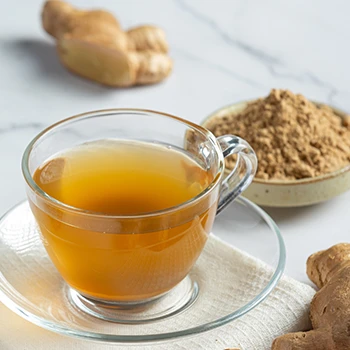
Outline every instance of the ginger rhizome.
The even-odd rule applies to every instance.
[[[88,79],[110,86],[123,87],[141,84],[153,84],[161,81],[169,75],[172,69],[172,61],[168,55],[168,46],[164,31],[159,27],[148,25],[136,27],[126,31],[122,30],[118,21],[111,13],[101,10],[95,10],[85,11],[76,9],[68,3],[57,0],[50,0],[45,3],[42,13],[42,23],[45,30],[56,39],[58,55],[64,66],[71,71]]]
[[[310,256],[307,263],[307,273],[309,277],[320,289],[315,295],[310,306],[310,316],[313,328],[311,331],[286,334],[276,339],[272,346],[272,350],[350,350],[350,344],[350,244],[343,243],[334,246],[325,251],[321,251]]]

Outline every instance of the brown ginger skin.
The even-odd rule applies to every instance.
[[[309,277],[320,289],[315,295],[311,303],[310,310],[310,316],[313,328],[311,331],[286,334],[276,339],[273,343],[272,350],[350,350],[350,244],[346,243],[342,243],[334,246],[324,251],[321,251],[310,256],[307,262],[307,273]]]
[[[118,21],[111,13],[101,10],[95,10],[85,11],[77,9],[65,2],[57,0],[50,0],[45,3],[42,13],[42,23],[45,30],[57,40],[57,48],[60,59],[67,69],[86,78],[111,86],[130,86],[140,84],[150,84],[159,82],[168,76],[172,69],[172,61],[167,54],[168,46],[163,30],[155,26],[141,26],[133,28],[126,32],[122,30]]]
[[[148,25],[144,25],[130,29],[126,33],[128,37],[129,47],[132,50],[143,51],[150,50],[162,53],[168,53],[168,44],[166,40],[164,31],[159,28],[155,26]]]

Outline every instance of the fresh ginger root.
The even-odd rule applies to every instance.
[[[109,86],[123,87],[141,84],[151,84],[159,82],[167,77],[172,69],[172,62],[168,54],[168,45],[163,30],[158,27],[149,25],[137,27],[124,32],[116,18],[109,12],[101,10],[84,11],[76,9],[68,3],[58,0],[50,0],[45,3],[42,13],[42,23],[45,30],[57,40],[57,47],[60,60],[70,71],[87,78]]]
[[[272,346],[272,350],[350,350],[350,244],[343,243],[334,246],[325,251],[321,251],[310,256],[307,262],[307,273],[309,277],[320,289],[315,295],[311,303],[310,310],[310,314],[313,330],[306,332],[293,333],[287,334],[275,339]]]

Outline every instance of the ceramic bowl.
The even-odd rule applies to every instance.
[[[242,195],[259,205],[273,207],[296,207],[314,204],[328,200],[350,189],[350,163],[349,166],[340,169],[334,172],[312,178],[308,178],[299,180],[266,180],[255,178],[252,183]],[[200,125],[209,128],[213,118],[223,116],[232,113],[239,113],[245,108],[250,101],[245,101],[224,107],[216,111],[206,118]],[[344,118],[347,114],[341,110],[331,107],[334,112],[341,117]],[[319,106],[320,104],[315,102]]]

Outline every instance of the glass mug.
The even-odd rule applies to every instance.
[[[168,114],[146,110],[130,109],[112,109],[85,113],[61,121],[51,126],[42,132],[28,145],[23,157],[22,166],[29,203],[39,227],[42,241],[50,258],[69,287],[90,309],[101,305],[127,306],[148,303],[167,293],[184,280],[195,263],[203,249],[212,227],[215,215],[221,211],[251,183],[257,168],[256,155],[247,142],[233,135],[227,135],[216,138],[206,129],[193,123]],[[176,206],[142,214],[128,215],[116,215],[90,211],[68,205],[52,197],[43,191],[33,179],[35,171],[51,157],[63,151],[88,142],[111,139],[135,142],[155,144],[184,153],[199,165],[208,174],[210,181],[201,193],[187,201]],[[224,179],[224,158],[232,154],[238,155],[235,169]],[[88,186],[86,190],[87,197],[91,191]]]

